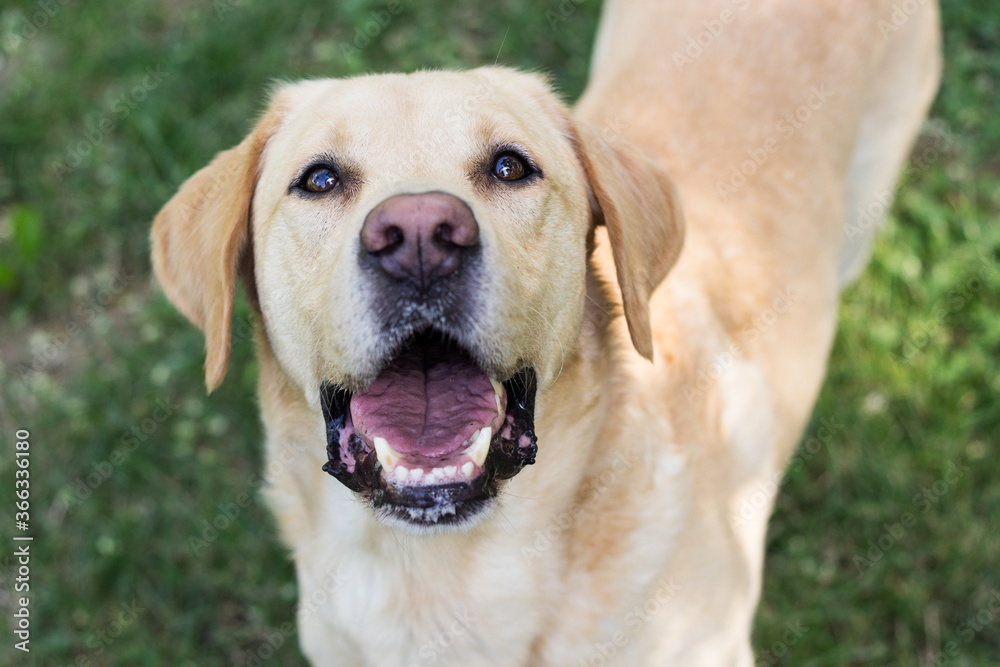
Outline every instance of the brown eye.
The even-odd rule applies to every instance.
[[[505,153],[496,158],[492,168],[493,175],[500,180],[507,181],[517,181],[526,177],[529,173],[529,168],[521,157],[512,153]]]
[[[309,170],[303,178],[299,186],[310,192],[317,193],[327,192],[335,188],[340,182],[338,175],[331,167],[324,165],[319,165]]]

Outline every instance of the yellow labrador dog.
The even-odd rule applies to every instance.
[[[251,135],[190,178],[155,219],[152,233],[154,269],[168,297],[206,336],[208,389],[220,385],[227,369],[234,290],[241,280],[257,313],[261,408],[266,428],[270,502],[298,569],[300,646],[316,665],[752,665],[751,623],[760,590],[765,529],[775,489],[811,412],[835,329],[839,288],[862,268],[871,238],[938,83],[938,11],[931,0],[613,0],[605,6],[589,88],[571,112],[540,76],[497,68],[280,84]]]

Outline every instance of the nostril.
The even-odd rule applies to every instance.
[[[433,240],[441,244],[452,244],[453,231],[454,231],[450,223],[446,222],[442,222],[434,229],[433,236]]]
[[[471,217],[458,216],[457,218],[440,222],[434,231],[433,237],[435,241],[441,244],[446,244],[462,248],[474,247],[478,242],[478,228],[474,221]]]
[[[404,242],[404,233],[398,226],[392,225],[385,230],[384,237],[384,246],[377,252],[393,251]]]
[[[365,251],[373,255],[377,255],[393,251],[403,244],[405,237],[403,230],[398,226],[392,223],[377,223],[369,227],[367,225],[362,232],[362,245]]]

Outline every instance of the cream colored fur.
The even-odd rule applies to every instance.
[[[590,85],[572,114],[539,77],[499,68],[282,84],[251,136],[190,179],[158,216],[153,228],[154,268],[169,298],[207,334],[206,380],[212,390],[226,374],[234,286],[242,275],[259,314],[260,403],[267,435],[268,497],[296,565],[300,593],[299,630],[303,652],[316,665],[752,665],[750,629],[760,590],[764,534],[777,484],[800,437],[821,383],[835,326],[839,285],[862,267],[875,226],[848,235],[861,207],[891,188],[936,88],[939,67],[938,8],[929,0],[899,21],[892,0],[677,0],[611,0],[604,9]],[[537,460],[506,485],[499,509],[466,531],[418,534],[381,524],[353,494],[322,470],[326,444],[317,388],[325,380],[358,387],[375,375],[380,354],[357,260],[357,237],[368,210],[394,193],[445,190],[469,202],[482,231],[486,312],[465,343],[487,351],[490,368],[509,373],[527,359],[538,369]],[[468,175],[490,146],[506,140],[523,145],[544,169],[541,185],[507,191],[483,189]],[[326,153],[349,162],[363,174],[363,186],[343,197],[309,200],[288,196],[289,184],[311,156]]]

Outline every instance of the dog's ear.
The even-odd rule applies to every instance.
[[[684,223],[679,195],[674,184],[665,171],[652,163],[627,142],[621,139],[607,140],[586,123],[575,121],[571,138],[589,184],[594,222],[606,226],[622,296],[624,313],[634,347],[643,356],[652,361],[653,349],[649,312],[649,297],[678,259],[684,238]]]
[[[204,332],[206,340],[206,383],[209,393],[220,385],[227,370],[230,352],[231,324],[238,270],[242,262],[252,261],[250,242],[250,210],[262,150],[285,113],[276,99],[253,130],[239,145],[216,155],[212,162],[189,178],[156,216],[151,232],[152,262],[155,274],[169,300],[193,323]]]

